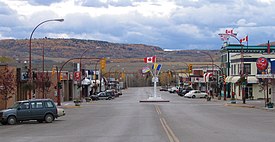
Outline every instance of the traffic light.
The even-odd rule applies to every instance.
[[[188,72],[191,73],[192,71],[192,64],[188,64]]]
[[[58,88],[61,89],[62,89],[62,85],[61,82],[58,82]]]
[[[100,66],[101,70],[105,70],[106,66],[106,59],[104,58],[100,60]]]
[[[60,73],[60,80],[63,80],[63,75],[64,74]]]
[[[33,80],[37,79],[37,73],[33,71],[32,73],[33,77],[32,75],[33,79]]]
[[[54,66],[52,69],[52,76],[54,76],[56,71],[56,68]]]

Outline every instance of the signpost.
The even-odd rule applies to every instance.
[[[152,65],[152,69],[151,71],[149,67],[144,67],[142,70],[143,74],[144,73],[150,72],[153,77],[152,76],[152,81],[154,84],[153,93],[152,97],[151,94],[147,100],[142,100],[139,102],[169,102],[169,100],[165,100],[161,98],[161,95],[157,96],[156,86],[157,88],[157,82],[159,82],[159,80],[158,76],[162,66],[163,65],[155,63]]]

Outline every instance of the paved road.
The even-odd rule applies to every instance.
[[[208,102],[203,99],[189,99],[180,97],[175,94],[171,94],[167,92],[158,92],[165,99],[171,100],[170,102],[160,103],[142,103],[138,102],[145,99],[153,92],[152,88],[130,88],[123,91],[123,95],[113,100],[103,100],[87,103],[83,103],[80,108],[66,107],[65,111],[67,115],[57,120],[50,124],[45,123],[41,124],[34,121],[26,122],[12,126],[4,126],[0,125],[0,142],[44,142],[48,141],[63,142],[231,142],[235,141],[242,142],[257,142],[261,141],[268,142],[275,142],[275,112],[251,108],[224,106],[224,102],[220,101],[214,101]]]

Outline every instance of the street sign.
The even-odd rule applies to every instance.
[[[266,69],[267,69],[268,65],[268,62],[266,58],[262,57],[261,57],[257,59],[256,64],[258,70],[262,71]]]

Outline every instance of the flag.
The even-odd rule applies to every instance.
[[[156,56],[151,56],[153,57],[148,57],[144,58],[144,62],[147,63],[155,63],[156,61]]]
[[[159,64],[155,63],[152,65],[152,69],[156,69],[157,68]]]
[[[241,39],[240,38],[240,43],[244,42],[248,42],[248,36],[245,37]]]
[[[227,41],[229,39],[229,35],[225,34],[221,34],[220,37],[222,41]]]
[[[162,65],[160,64],[159,64],[156,69],[157,70],[159,71],[161,69]]]
[[[146,73],[150,71],[150,68],[148,67],[143,67],[142,69],[142,73]]]
[[[230,35],[233,34],[233,29],[231,30],[226,30],[225,33]]]

